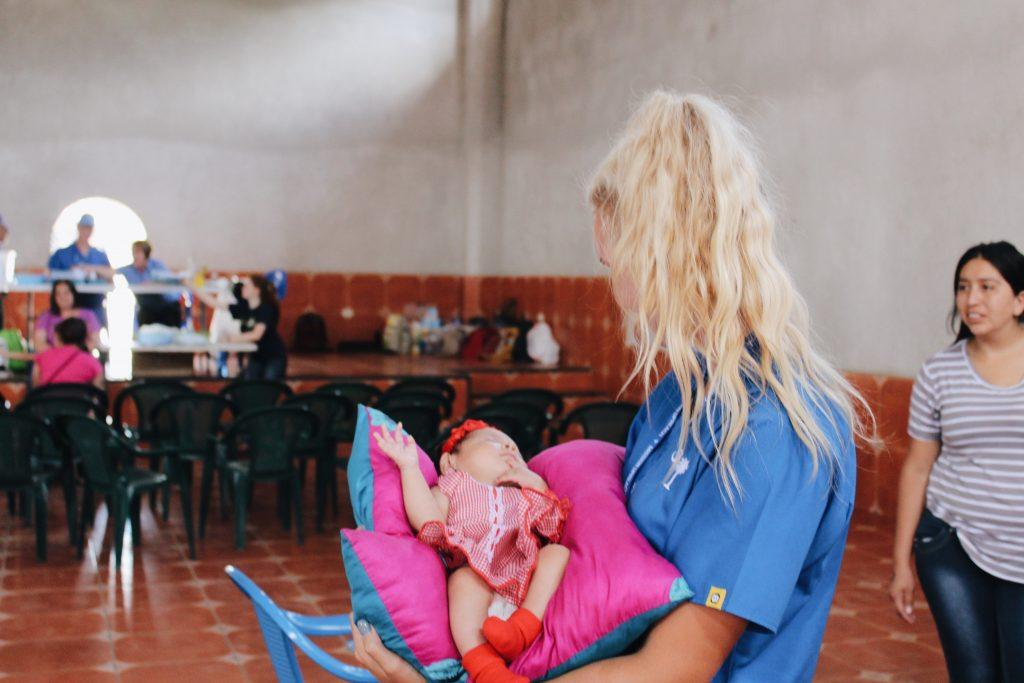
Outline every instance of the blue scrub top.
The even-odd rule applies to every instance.
[[[84,255],[79,251],[76,245],[73,243],[67,247],[56,250],[49,259],[48,266],[49,270],[70,270],[75,266],[81,264],[110,266],[109,260],[105,252],[90,246],[88,253]]]
[[[850,426],[836,413],[834,427],[824,413],[815,414],[841,465],[831,486],[828,467],[821,466],[814,477],[810,452],[798,438],[776,396],[750,387],[751,405],[747,429],[730,454],[741,489],[731,507],[712,466],[701,455],[692,438],[688,438],[673,466],[673,456],[679,451],[681,392],[671,373],[661,381],[635,419],[630,430],[623,473],[629,511],[637,526],[659,553],[675,564],[695,593],[694,602],[737,615],[750,622],[714,681],[812,681],[837,580],[854,501],[856,457]],[[709,420],[703,420],[700,435],[705,453],[714,458]]]
[[[174,276],[167,268],[163,262],[154,258],[150,258],[147,262],[147,268],[140,272],[133,263],[118,269],[118,273],[125,276],[127,282],[131,285],[136,285],[157,280],[166,280],[170,279]],[[164,300],[170,302],[178,302],[180,298],[180,293],[168,293],[161,296]]]

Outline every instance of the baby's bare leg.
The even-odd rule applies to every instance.
[[[539,619],[543,619],[545,612],[550,601],[561,581],[570,555],[568,548],[558,544],[549,544],[539,550],[537,566],[531,579],[530,585],[522,606],[531,612]]]
[[[493,597],[493,590],[469,567],[462,567],[451,574],[448,580],[448,594],[450,625],[454,640],[459,652],[463,655],[485,642],[481,632],[481,626],[487,615],[487,611]]]

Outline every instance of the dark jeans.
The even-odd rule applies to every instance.
[[[244,379],[259,379],[282,380],[284,379],[287,366],[287,356],[264,358],[259,358],[254,356],[250,356],[247,361],[243,374]]]
[[[1024,585],[995,577],[979,568],[964,551],[957,537],[956,530],[925,509],[914,537],[916,565],[921,586],[934,617],[945,657],[951,683],[1024,683]]]

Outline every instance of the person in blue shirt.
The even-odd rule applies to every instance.
[[[91,246],[90,242],[96,222],[91,214],[83,214],[77,223],[78,235],[76,241],[66,247],[58,249],[51,255],[47,266],[51,274],[67,278],[70,271],[81,271],[89,277],[109,280],[113,274],[106,252]],[[81,307],[91,309],[101,321],[105,320],[103,305],[103,294],[81,294],[79,300]]]
[[[658,622],[629,654],[590,664],[554,680],[563,681],[666,681],[794,682],[812,681],[837,580],[854,502],[855,466],[854,432],[873,439],[859,417],[865,404],[849,383],[812,348],[806,307],[774,250],[774,223],[748,133],[728,110],[707,97],[655,92],[635,112],[617,144],[598,169],[589,195],[595,216],[595,242],[600,262],[610,269],[612,292],[622,312],[635,360],[629,380],[641,382],[647,398],[630,429],[622,480],[631,517],[654,548],[677,566],[696,596]],[[382,681],[419,680],[405,662],[383,648],[372,626],[362,621],[353,628],[356,658]]]
[[[152,246],[146,239],[132,243],[133,262],[116,271],[125,277],[130,286],[154,281],[163,282],[173,279],[173,275],[160,259],[152,258]],[[164,294],[136,294],[138,309],[138,321],[140,325],[158,323],[174,327],[181,327],[180,293],[166,293]]]

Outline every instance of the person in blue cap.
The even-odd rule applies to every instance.
[[[576,682],[660,681],[812,682],[839,571],[854,502],[856,460],[853,433],[863,432],[856,408],[865,404],[845,378],[813,349],[807,310],[773,245],[774,220],[748,133],[728,110],[707,97],[656,92],[634,114],[617,144],[599,168],[590,190],[598,259],[610,270],[612,294],[624,315],[626,338],[633,343],[634,363],[629,379],[640,381],[648,397],[631,426],[623,469],[623,483],[629,515],[652,546],[677,567],[696,596],[665,616],[625,655],[597,662],[553,679]],[[360,619],[353,630],[355,657],[380,681],[416,681],[420,674],[383,646],[372,625]]]
[[[76,241],[66,247],[58,249],[51,255],[47,266],[51,274],[57,273],[66,278],[68,271],[80,271],[94,278],[110,280],[114,274],[106,253],[92,246],[90,242],[94,230],[95,222],[92,214],[83,214],[77,223],[78,235]],[[93,311],[101,321],[105,320],[103,305],[103,294],[81,294],[80,305]]]

